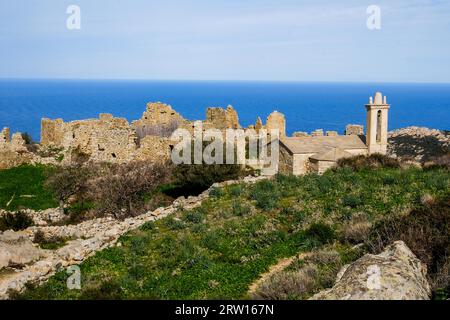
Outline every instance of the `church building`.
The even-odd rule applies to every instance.
[[[390,107],[385,96],[378,91],[374,97],[370,97],[369,102],[366,106],[367,114],[367,128],[365,136],[361,126],[348,125],[346,129],[345,135],[337,135],[336,132],[328,132],[324,135],[322,130],[317,130],[311,135],[306,135],[290,137],[286,137],[284,133],[280,133],[279,146],[280,153],[278,170],[280,173],[300,175],[310,172],[315,172],[321,174],[334,165],[339,159],[356,155],[364,155],[376,153],[386,154],[387,150],[388,120],[388,112]]]

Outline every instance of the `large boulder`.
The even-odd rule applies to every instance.
[[[43,256],[43,252],[39,248],[35,247],[25,232],[21,232],[5,231],[0,236],[0,270],[6,267],[20,267],[37,260]]]
[[[403,241],[397,241],[385,248],[383,252],[378,255],[367,254],[353,263],[343,267],[339,273],[335,285],[331,289],[320,292],[311,298],[313,300],[428,300],[431,294],[431,290],[426,278],[426,267],[410,250]]]

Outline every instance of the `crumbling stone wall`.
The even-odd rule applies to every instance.
[[[41,147],[55,147],[64,149],[66,152],[66,160],[71,161],[78,155],[83,154],[91,160],[96,161],[119,162],[129,161],[133,152],[136,150],[137,146],[136,142],[137,138],[135,133],[126,119],[113,117],[111,114],[100,114],[98,119],[92,119],[68,122],[66,123],[59,119],[54,120],[42,119]]]
[[[10,134],[10,129],[8,128],[3,128],[3,129],[0,133],[0,149],[2,148],[6,148],[6,147],[10,142],[11,141]]]
[[[140,141],[140,147],[136,151],[133,157],[136,160],[142,161],[151,159],[157,162],[162,161],[166,161],[164,160],[170,159],[171,153],[171,148],[172,144],[169,138],[163,138],[155,136],[147,136]]]
[[[28,152],[27,147],[20,134],[14,134],[11,140],[9,129],[3,129],[0,134],[0,162],[1,167],[6,168],[25,162],[40,163],[68,164],[75,162],[108,162],[121,163],[138,160],[161,161],[170,159],[171,148],[174,142],[169,139],[172,132],[177,128],[188,129],[192,134],[195,122],[186,120],[169,105],[159,102],[149,103],[141,118],[129,124],[126,119],[114,117],[110,114],[100,114],[98,118],[65,122],[61,119],[52,120],[45,118],[41,120],[41,142],[34,153]],[[221,130],[241,128],[237,112],[231,105],[226,108],[208,108],[206,112],[206,120],[202,121],[204,131],[213,128]],[[268,116],[266,127],[258,116],[255,126],[249,126],[258,132],[262,129],[279,129],[281,136],[285,136],[285,116],[277,111]]]
[[[345,131],[345,135],[364,135],[364,127],[363,125],[359,125],[349,124],[348,126],[347,124]]]
[[[132,126],[136,131],[142,130],[143,136],[147,135],[146,130],[150,130],[156,127],[173,126],[177,127],[182,125],[186,123],[186,120],[169,105],[159,102],[154,103],[148,103],[145,111],[140,119],[132,122]]]
[[[286,122],[284,114],[281,113],[277,111],[275,111],[269,115],[267,119],[266,126],[267,131],[270,133],[271,130],[278,129],[280,133],[280,137],[282,137],[286,136]]]
[[[206,114],[206,125],[212,128],[221,130],[230,129],[236,129],[240,128],[239,122],[238,115],[236,111],[230,104],[226,109],[214,107],[212,108],[208,108]]]
[[[17,166],[24,163],[28,163],[32,161],[33,155],[26,149],[26,144],[20,133],[14,133],[11,139],[9,128],[4,128],[0,133],[0,169],[6,169],[12,167]]]

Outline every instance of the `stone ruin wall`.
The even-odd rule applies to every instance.
[[[63,160],[57,161],[51,157],[41,157],[39,154],[28,152],[25,143],[20,133],[16,133],[11,138],[9,128],[3,129],[0,134],[0,168],[8,168],[23,163],[56,163],[68,164],[83,158],[91,161],[121,163],[137,160],[159,161],[170,158],[170,154],[173,143],[169,138],[171,133],[177,128],[187,129],[193,134],[194,122],[185,119],[169,105],[158,102],[148,104],[141,118],[130,123],[126,119],[114,117],[110,114],[100,114],[98,119],[90,119],[65,122],[61,119],[52,120],[44,118],[41,122],[41,139],[40,150],[60,150]],[[216,107],[206,109],[206,120],[202,120],[203,130],[215,128],[221,130],[242,128],[239,122],[238,114],[231,105],[225,109]],[[245,129],[252,129],[258,132],[263,129],[279,129],[281,138],[286,136],[286,119],[282,113],[276,111],[268,115],[265,126],[259,116],[254,124]],[[337,131],[327,131],[325,134],[321,128],[309,134],[305,132],[294,132],[293,137],[316,136],[338,136]],[[364,126],[356,125],[348,125],[344,134],[364,134]]]
[[[99,162],[125,163],[134,160],[143,160],[158,161],[162,159],[167,159],[170,154],[170,148],[168,139],[154,136],[147,136],[139,139],[135,129],[131,126],[126,119],[120,118],[116,118],[109,114],[100,114],[99,119],[95,119],[76,121],[66,123],[59,119],[55,120],[43,119],[42,124],[42,139],[41,146],[44,148],[59,148],[63,149],[65,154],[64,161],[68,163],[75,161],[80,157],[86,156],[90,161]]]
[[[20,133],[14,133],[11,137],[9,128],[4,128],[0,133],[0,169],[6,169],[12,167],[17,166],[21,164],[30,162],[32,159],[32,154],[27,150],[25,141]]]

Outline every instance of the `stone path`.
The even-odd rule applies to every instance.
[[[63,247],[56,250],[41,250],[41,259],[31,264],[27,264],[21,268],[9,268],[0,270],[0,299],[8,299],[8,290],[22,291],[27,283],[42,283],[62,268],[79,264],[87,258],[104,249],[115,245],[120,236],[149,222],[164,218],[180,209],[190,210],[200,206],[204,200],[209,197],[209,192],[214,188],[242,182],[247,183],[255,183],[268,177],[247,177],[241,180],[228,181],[214,184],[207,190],[196,197],[178,198],[172,205],[135,217],[128,218],[122,221],[109,217],[95,219],[83,222],[77,225],[32,227],[20,232],[32,241],[36,232],[40,231],[47,237],[55,236],[76,239],[70,241]]]
[[[249,288],[248,292],[250,295],[255,293],[260,285],[265,282],[277,273],[282,271],[286,268],[296,259],[303,259],[307,257],[311,253],[304,253],[291,257],[282,259],[275,264],[271,266],[267,272],[261,275],[261,277],[259,278],[249,286]]]

